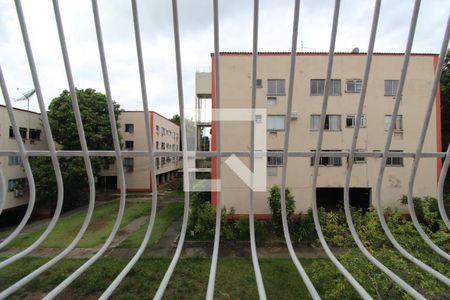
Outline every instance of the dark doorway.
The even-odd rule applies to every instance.
[[[316,188],[317,198],[317,203],[318,207],[322,207],[326,210],[336,210],[340,209],[344,207],[344,194],[343,196],[344,189],[340,187],[334,188],[335,187],[325,188]],[[350,188],[350,206],[367,211],[370,205],[371,197],[371,188]]]
[[[117,190],[117,177],[115,176],[102,176],[98,178],[97,186],[97,190],[100,191],[108,191]]]

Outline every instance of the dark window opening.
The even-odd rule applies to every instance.
[[[344,188],[340,187],[335,187],[331,188],[316,188],[317,202],[318,207],[323,207],[327,211],[335,211],[344,208]],[[358,188],[354,187],[349,189],[349,194],[350,206],[365,211],[367,211],[370,206],[371,200],[371,188]]]

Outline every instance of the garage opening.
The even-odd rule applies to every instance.
[[[345,208],[344,207],[344,188],[340,187],[328,187],[324,188],[316,188],[317,198],[317,203],[318,207],[322,207],[329,211],[333,211]],[[350,197],[350,205],[358,209],[362,209],[363,211],[367,211],[370,205],[371,201],[371,188],[358,188],[354,187],[349,189]]]

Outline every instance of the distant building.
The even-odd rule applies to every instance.
[[[291,115],[286,116],[287,96],[290,65],[290,53],[260,53],[258,57],[256,107],[267,109],[267,151],[283,151],[286,118],[290,118],[291,125],[289,151],[314,151],[317,143],[328,53],[297,53],[292,110]],[[352,138],[366,57],[366,53],[336,53],[334,60],[322,151],[345,151],[351,147]],[[357,147],[357,151],[383,151],[404,58],[404,54],[376,53],[373,59]],[[438,55],[430,54],[412,54],[398,116],[396,120],[391,152],[415,152],[437,65]],[[252,54],[240,53],[220,53],[220,76],[221,108],[251,108],[252,66]],[[318,205],[326,207],[335,207],[343,202],[343,190],[347,158],[325,156],[320,159],[317,193]],[[380,158],[355,158],[350,189],[351,205],[366,208],[374,201]],[[384,178],[381,198],[384,207],[400,207],[399,199],[406,193],[412,162],[412,158],[388,158]],[[294,193],[297,211],[306,212],[311,203],[311,179],[313,168],[310,158],[289,157],[287,169],[287,186]],[[222,160],[222,181],[221,204],[229,208],[234,206],[236,213],[248,214],[249,187],[226,165]],[[250,146],[250,122],[221,122],[221,138],[222,151],[248,151]],[[439,158],[423,158],[420,164],[414,188],[415,196],[436,196],[437,178],[441,167]],[[424,145],[424,152],[441,151],[440,97],[438,93]],[[197,101],[210,99],[212,108],[216,108],[214,89],[214,73],[197,73],[196,91]],[[267,188],[281,184],[281,172],[282,158],[268,155],[267,160]],[[270,212],[267,202],[268,192],[255,193],[255,213],[262,217]],[[217,123],[212,121],[212,151],[216,150],[217,135],[216,131]],[[211,179],[217,179],[216,164],[211,163]],[[217,194],[212,192],[212,204],[217,200]],[[248,167],[248,158],[240,157]],[[214,58],[212,54],[212,70],[214,70]]]
[[[119,118],[120,128],[123,144],[123,151],[148,151],[147,142],[144,115],[143,111],[123,111]],[[180,127],[156,112],[150,111],[150,129],[153,140],[153,147],[154,151],[158,151],[171,152],[180,151]],[[139,157],[127,157],[123,158],[123,163],[125,171],[125,179],[127,191],[132,192],[151,192],[151,180],[148,156],[141,156]],[[155,158],[156,175],[157,185],[162,184],[170,181],[175,178],[178,171],[181,167],[181,158],[175,155]],[[109,169],[101,171],[98,181],[98,187],[108,189],[118,189],[117,172],[115,165],[111,165]]]
[[[28,183],[20,155],[11,155],[9,156],[0,156],[0,165],[6,177],[8,192],[4,209],[9,209],[27,204],[29,199]],[[17,124],[19,128],[20,134],[27,150],[47,150],[48,148],[39,113],[15,108],[14,112]],[[0,104],[0,150],[18,150],[18,148],[11,125],[6,106]]]

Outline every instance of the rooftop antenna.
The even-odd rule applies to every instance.
[[[14,103],[15,102],[27,100],[28,104],[27,105],[27,109],[29,112],[30,108],[29,110],[30,99],[35,92],[35,90],[34,88],[24,93],[22,93],[17,87],[17,91],[21,94],[22,94],[22,97],[17,98],[13,98]]]
[[[304,48],[303,37],[302,27],[300,27],[300,31],[301,47],[301,52],[304,52],[304,49],[311,50],[316,50],[315,48],[305,47]]]

